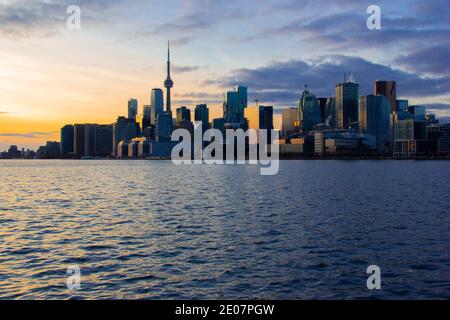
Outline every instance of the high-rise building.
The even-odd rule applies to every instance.
[[[172,88],[174,84],[172,78],[171,80],[170,71],[170,46],[168,42],[167,69],[167,77],[164,83],[164,85],[166,89],[166,112],[171,115],[172,114],[171,107],[171,88]]]
[[[217,119],[213,119],[212,124],[212,128],[221,131],[224,137],[222,138],[225,138],[225,122],[224,118],[215,118]]]
[[[262,106],[257,105],[253,106],[250,106],[245,109],[245,116],[246,124],[244,129],[251,129],[255,130],[258,137],[256,140],[249,139],[250,144],[258,143],[259,133],[259,129],[264,129],[269,130],[268,133],[267,141],[269,141],[271,132],[270,130],[274,129],[273,122],[273,106]]]
[[[113,156],[117,156],[118,148],[117,150],[118,145],[121,141],[128,142],[132,139],[138,136],[139,130],[137,123],[133,120],[128,119],[124,117],[118,117],[116,122],[113,124],[112,153]]]
[[[397,101],[396,86],[396,82],[394,81],[384,81],[376,80],[374,83],[374,95],[381,95],[385,97],[386,97],[390,104],[391,113],[392,112],[396,112],[397,110]]]
[[[156,138],[158,142],[167,142],[171,141],[171,137],[173,128],[173,122],[171,114],[170,114],[166,112],[165,113],[161,113],[157,118],[156,123]]]
[[[397,100],[396,103],[396,112],[406,112],[408,109],[409,101],[407,100]]]
[[[450,122],[446,124],[440,125],[440,133],[438,143],[438,152],[443,155],[450,155]]]
[[[85,127],[85,156],[90,157],[102,157],[111,156],[113,149],[113,125],[86,124]]]
[[[409,119],[407,120],[403,120],[397,121],[395,128],[394,152],[393,153],[394,158],[414,158],[418,156],[429,155],[437,152],[438,140],[431,140],[427,139],[427,133],[426,128],[427,124],[426,121],[421,121],[413,119]]]
[[[325,121],[328,127],[335,128],[336,128],[336,98],[334,97],[329,97],[327,100],[327,104],[326,109],[329,113]]]
[[[154,125],[156,124],[156,119],[159,114],[164,112],[164,99],[163,92],[162,90],[158,88],[153,88],[151,94],[151,107],[152,105],[151,113],[152,111],[151,118],[151,124]]]
[[[299,131],[299,116],[298,109],[296,108],[287,108],[282,110],[282,132],[285,137],[288,137],[293,134]]]
[[[191,121],[191,114],[190,109],[184,106],[181,107],[176,109],[176,121],[177,125],[184,121]]]
[[[86,125],[84,124],[75,124],[74,127],[74,156],[77,158],[81,158],[85,156],[85,129]]]
[[[390,135],[389,126],[391,107],[389,102],[385,96],[380,96],[369,95],[367,96],[361,96],[359,104],[359,129],[361,133],[369,134],[375,136],[377,148],[379,152],[385,152],[390,142]]]
[[[205,131],[209,129],[209,110],[206,104],[200,104],[196,106],[195,111],[195,119],[196,123],[197,121],[202,123],[202,130]]]
[[[270,130],[274,129],[273,120],[273,106],[259,106],[259,129],[265,129]]]
[[[61,130],[61,137],[60,142],[61,140],[60,146],[61,150],[60,151],[62,157],[66,157],[73,153],[74,151],[74,126],[72,125],[65,125]]]
[[[426,111],[426,107],[424,106],[412,105],[414,106],[408,106],[407,110],[412,116],[413,114],[414,119],[422,121],[423,120],[425,120]]]
[[[336,85],[336,126],[340,129],[348,129],[350,126],[354,128],[357,127],[358,115],[359,91],[359,85],[353,82],[344,82]]]
[[[234,91],[228,91],[225,95],[223,104],[224,114],[224,118],[226,123],[240,124],[242,125],[244,121],[244,111],[247,107],[247,102],[248,98],[247,93],[247,86],[236,86]]]
[[[128,102],[128,119],[132,119],[136,120],[136,119],[138,112],[138,101],[135,99],[130,99]]]
[[[315,125],[321,123],[321,111],[316,97],[307,90],[307,86],[305,85],[298,107],[299,116],[301,131],[308,132],[313,130]]]
[[[143,108],[141,120],[140,125],[142,130],[151,126],[151,119],[152,107],[149,105],[144,105]]]

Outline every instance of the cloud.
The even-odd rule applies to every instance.
[[[449,44],[445,45],[438,45],[427,48],[420,48],[407,55],[402,56],[395,59],[395,62],[399,64],[407,67],[407,68],[416,72],[427,73],[432,73],[438,75],[450,75],[450,49]]]
[[[200,104],[201,103],[214,104],[218,104],[222,102],[222,94],[213,94],[205,92],[189,92],[185,93],[181,93],[183,94],[177,93],[175,95],[175,102],[179,104],[192,105]]]
[[[195,71],[201,68],[197,67],[199,66],[183,66],[173,65],[172,68],[174,72],[181,73],[185,73]]]
[[[171,45],[176,47],[185,45],[191,42],[196,38],[192,36],[182,36],[184,37],[180,37],[173,39],[175,40],[171,40]]]
[[[360,95],[373,94],[373,80],[380,79],[391,79],[397,81],[398,93],[400,97],[426,97],[450,94],[450,78],[423,78],[415,74],[397,70],[385,65],[374,63],[358,57],[338,55],[328,55],[312,61],[291,60],[286,62],[275,62],[263,67],[252,69],[247,68],[234,70],[228,76],[213,80],[209,80],[204,84],[215,84],[227,89],[238,82],[248,84],[250,95],[258,95],[261,101],[265,101],[282,106],[291,106],[297,103],[304,84],[306,83],[310,89],[317,97],[334,95],[336,83],[343,81],[344,73],[351,70],[360,86]]]
[[[163,23],[153,28],[149,33],[158,34],[185,34],[189,35],[189,42],[200,32],[207,31],[215,28],[220,21],[227,21],[245,18],[251,16],[251,12],[246,12],[242,5],[242,1],[236,0],[182,0],[179,12],[182,13],[171,21]]]
[[[56,35],[66,27],[66,20],[69,15],[66,12],[68,6],[75,4],[81,7],[82,21],[86,21],[95,22],[102,21],[102,17],[108,17],[105,12],[123,2],[122,0],[79,0],[75,1],[69,0],[38,0],[32,1],[18,0],[7,4],[0,12],[0,34],[9,37],[28,37],[35,36],[42,37]]]
[[[0,137],[16,137],[32,139],[42,139],[52,137],[59,132],[54,131],[56,132],[38,132],[18,133],[0,133]]]

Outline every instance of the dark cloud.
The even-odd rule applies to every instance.
[[[414,51],[408,55],[402,56],[396,59],[395,58],[395,62],[406,67],[411,70],[422,73],[431,73],[439,75],[450,75],[450,45],[439,45],[427,48],[420,48]]]
[[[261,102],[265,101],[282,106],[291,106],[297,103],[304,84],[306,83],[312,92],[317,96],[329,96],[334,95],[336,83],[342,82],[345,73],[351,70],[360,86],[360,95],[372,94],[374,80],[379,79],[397,80],[398,93],[399,97],[425,97],[448,94],[450,90],[450,82],[448,78],[425,79],[414,74],[394,69],[388,66],[378,64],[356,57],[337,55],[323,57],[312,62],[293,60],[285,62],[275,62],[267,66],[255,69],[240,69],[232,71],[229,76],[215,80],[210,80],[205,84],[217,84],[224,88],[230,87],[236,84],[236,79],[249,86],[249,95],[259,95]]]

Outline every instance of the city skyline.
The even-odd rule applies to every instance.
[[[333,3],[329,2],[283,1],[275,5],[265,1],[240,3],[235,1],[174,1],[173,7],[156,1],[151,8],[142,1],[117,1],[81,2],[82,30],[68,31],[65,27],[67,1],[44,5],[43,1],[8,1],[7,6],[0,6],[1,59],[0,106],[0,150],[12,144],[34,149],[48,140],[57,140],[60,128],[66,123],[112,123],[117,115],[124,115],[127,101],[132,97],[138,99],[140,112],[149,103],[151,88],[162,88],[166,71],[161,62],[167,39],[171,40],[173,60],[172,73],[176,85],[172,94],[172,110],[184,105],[193,110],[196,104],[207,103],[213,118],[220,117],[223,91],[235,84],[242,83],[249,86],[249,106],[256,94],[264,105],[273,105],[279,122],[281,108],[295,107],[300,99],[304,82],[316,97],[332,96],[335,84],[342,81],[343,73],[351,69],[360,87],[360,96],[373,94],[373,80],[396,80],[398,97],[410,100],[410,104],[431,105],[426,108],[445,121],[450,117],[449,100],[448,39],[449,34],[448,17],[438,5],[428,6],[426,1],[415,1],[409,7],[383,1],[379,3],[382,10],[382,30],[369,30],[365,27],[367,3],[354,1]],[[270,24],[260,18],[268,16],[270,11]],[[13,19],[18,11],[23,19]],[[423,44],[423,37],[430,41]]]

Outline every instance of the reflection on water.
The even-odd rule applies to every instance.
[[[0,298],[125,298],[190,299],[223,298],[232,299],[255,298],[295,299],[318,298],[450,298],[450,162],[362,161],[283,161],[277,176],[260,176],[257,166],[173,166],[170,162],[68,161],[0,161]],[[370,293],[366,287],[366,268],[372,264],[380,265],[382,272],[382,290]],[[72,292],[66,288],[67,266],[80,265],[82,277],[81,290]]]

